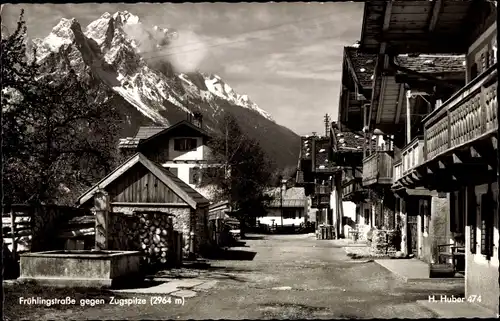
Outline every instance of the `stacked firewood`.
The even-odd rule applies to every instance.
[[[168,252],[173,250],[173,225],[172,218],[163,213],[140,213],[139,222],[140,222],[139,229],[139,236],[142,250],[144,251],[144,257],[149,264],[166,264],[169,257],[173,256]]]
[[[397,252],[397,243],[399,232],[395,230],[374,230],[373,233],[371,245],[371,251],[375,254],[391,254]]]

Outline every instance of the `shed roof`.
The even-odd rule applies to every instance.
[[[193,208],[201,207],[209,204],[208,200],[187,184],[181,180],[167,169],[160,165],[150,160],[140,153],[137,153],[131,157],[102,179],[78,198],[77,202],[80,206],[90,200],[98,189],[103,189],[131,169],[135,164],[140,163],[145,167],[175,193],[184,201]]]

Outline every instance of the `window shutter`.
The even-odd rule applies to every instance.
[[[425,204],[421,203],[420,208],[421,227],[421,231],[422,233],[425,232],[425,214],[424,205]]]
[[[487,193],[481,196],[481,253],[489,258],[492,256],[493,238],[493,220],[492,220],[494,213],[492,212],[496,209],[493,208],[493,199],[492,194],[489,188]]]
[[[182,151],[186,150],[186,140],[182,138],[177,138],[179,139],[174,140],[174,149],[178,151]]]
[[[467,188],[467,192],[468,196],[467,200],[468,204],[467,209],[468,215],[467,222],[469,226],[470,232],[470,250],[472,254],[476,254],[477,242],[477,202],[474,188]]]
[[[190,148],[189,148],[190,150],[195,149],[198,147],[197,144],[197,139],[190,139]]]
[[[456,220],[456,212],[458,211],[457,202],[456,192],[451,192],[450,195],[450,232],[455,232],[457,223]]]

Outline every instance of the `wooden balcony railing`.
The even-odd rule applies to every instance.
[[[315,194],[320,195],[327,195],[331,194],[332,190],[330,186],[316,186],[315,190]]]
[[[401,154],[401,175],[399,178],[407,174],[414,168],[423,163],[423,153],[424,141],[423,137],[419,136],[414,138],[411,142],[402,149]]]
[[[394,170],[393,168],[394,178],[394,182],[395,182],[400,179],[403,175],[403,167],[402,160],[400,160],[394,164]]]
[[[498,126],[497,109],[497,63],[495,63],[478,77],[464,87],[428,116],[424,120],[424,151],[423,160],[428,161],[440,155],[449,150],[464,144],[469,143],[485,135],[497,130]]]
[[[345,197],[356,192],[363,190],[363,188],[361,182],[357,181],[351,181],[351,183],[344,186],[343,185],[342,192],[342,197]]]
[[[393,151],[377,151],[374,152],[363,160],[363,177],[362,181],[364,186],[375,184],[392,184],[393,176]]]
[[[330,196],[328,195],[319,195],[312,198],[312,202],[311,206],[314,208],[321,208],[328,207],[330,204]]]

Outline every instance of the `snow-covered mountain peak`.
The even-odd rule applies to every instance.
[[[121,96],[145,116],[157,124],[164,125],[170,123],[168,113],[192,113],[194,108],[199,110],[201,102],[208,103],[214,115],[224,109],[218,106],[217,98],[230,104],[252,110],[272,121],[271,115],[260,108],[245,95],[239,95],[219,75],[196,72],[185,74],[177,74],[166,56],[161,54],[164,47],[169,45],[169,41],[173,35],[180,37],[174,29],[161,26],[149,27],[140,22],[139,17],[127,11],[112,13],[107,12],[91,23],[83,30],[76,19],[62,19],[46,38],[32,41],[37,49],[37,61],[46,63],[48,72],[66,71],[70,67],[76,70],[78,74],[91,73]]]

